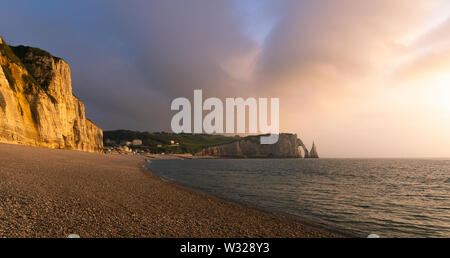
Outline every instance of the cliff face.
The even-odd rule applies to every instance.
[[[72,89],[69,65],[65,61],[39,49],[21,46],[17,47],[9,47],[0,37],[0,142],[54,148],[70,149],[94,152],[103,150],[103,139],[102,130],[86,118],[84,104],[72,94]]]
[[[298,138],[296,134],[279,134],[279,140],[276,144],[268,145],[262,145],[259,141],[259,137],[252,137],[224,145],[209,147],[196,155],[222,157],[247,158],[301,158],[302,156],[301,149],[306,150],[305,154],[308,154],[307,150],[302,141]]]

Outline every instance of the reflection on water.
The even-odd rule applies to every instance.
[[[163,177],[219,197],[255,205],[269,210],[287,213],[307,219],[319,224],[355,233],[362,236],[374,233],[384,237],[450,237],[450,160],[354,159],[329,159],[309,160],[297,159],[267,160],[244,159],[240,160],[156,160],[147,165],[153,172]]]

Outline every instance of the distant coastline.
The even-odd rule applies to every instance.
[[[190,154],[194,156],[224,158],[319,158],[318,152],[315,143],[312,144],[311,150],[308,150],[304,143],[296,134],[286,133],[279,134],[278,142],[274,144],[261,144],[259,140],[261,135],[255,135],[242,137],[238,136],[213,135],[209,134],[192,134],[180,133],[180,134],[161,132],[154,133],[125,130],[117,130],[115,131],[104,131],[104,139],[105,153],[127,153],[150,154]]]

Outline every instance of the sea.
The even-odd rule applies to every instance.
[[[375,234],[383,238],[450,237],[450,159],[191,159],[183,160],[153,160],[146,165],[152,172],[163,178],[214,196],[269,211],[289,215],[316,226],[330,229],[358,237],[366,237],[370,234]]]

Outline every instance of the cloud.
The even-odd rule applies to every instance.
[[[448,47],[450,44],[450,18],[447,18],[446,20],[440,23],[435,27],[427,31],[427,32],[414,42],[413,46],[417,48],[443,47],[444,46]]]
[[[86,103],[88,115],[104,129],[127,128],[146,130],[168,130],[170,125],[170,103],[173,98],[183,96],[191,96],[194,89],[203,88],[206,95],[220,96],[235,95],[244,88],[242,80],[250,76],[231,65],[249,63],[244,57],[253,51],[256,46],[252,39],[248,36],[240,18],[235,14],[233,1],[207,1],[203,0],[185,1],[163,1],[80,1],[64,4],[57,1],[26,5],[21,2],[10,1],[0,12],[1,22],[0,28],[5,38],[14,40],[13,44],[27,44],[43,48],[67,60],[72,67],[74,88],[75,93]]]
[[[281,16],[280,20],[273,30],[265,44],[258,69],[260,78],[271,81],[281,78],[285,81],[285,77],[306,78],[330,77],[334,81],[336,73],[342,77],[350,76],[353,80],[355,76],[367,76],[372,70],[376,64],[376,59],[391,54],[394,44],[413,31],[427,16],[427,12],[432,1],[419,1],[412,6],[408,0],[393,0],[366,1],[344,0],[340,1],[328,0],[324,1],[305,0],[301,1],[282,1]]]
[[[221,64],[226,61],[240,58],[244,56],[254,48],[254,44],[245,33],[239,20],[233,13],[233,6],[230,1],[171,1],[134,1],[125,5],[121,2],[117,2],[110,10],[118,27],[128,40],[136,55],[139,68],[146,77],[152,88],[160,90],[171,97],[181,95],[192,94],[192,88],[198,88],[223,93],[227,91],[236,83],[227,71],[222,68]]]
[[[448,74],[450,70],[450,48],[439,50],[432,50],[418,56],[414,58],[409,62],[399,67],[397,71],[394,74],[394,79],[398,80],[402,82],[414,81],[428,77],[438,74],[446,73]]]
[[[429,30],[419,37],[406,49],[405,53],[407,57],[407,61],[400,64],[394,72],[392,77],[400,82],[409,82],[445,73],[448,74],[450,70],[450,18],[441,23]]]

